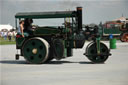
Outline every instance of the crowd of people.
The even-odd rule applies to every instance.
[[[12,41],[12,39],[15,40],[16,38],[16,36],[17,32],[15,30],[11,31],[13,30],[9,31],[5,30],[1,30],[0,33],[0,38],[3,38],[1,39]]]

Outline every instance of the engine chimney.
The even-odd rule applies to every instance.
[[[82,7],[77,7],[77,17],[78,21],[77,19],[78,26],[78,29],[79,31],[82,30]]]

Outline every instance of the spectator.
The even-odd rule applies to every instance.
[[[12,38],[12,34],[9,30],[8,35],[8,39],[10,42]]]
[[[13,36],[15,42],[16,40],[16,33],[17,35],[16,31],[13,31]]]
[[[1,35],[2,40],[4,36],[4,32],[2,30],[1,33],[0,32]]]
[[[4,40],[7,40],[7,33],[8,32],[4,31],[3,36],[4,36]]]

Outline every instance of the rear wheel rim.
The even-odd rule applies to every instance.
[[[128,42],[128,33],[122,33],[121,36],[120,40],[123,42]]]
[[[26,60],[30,63],[35,63],[36,64],[40,63],[44,63],[47,57],[47,52],[48,54],[47,50],[48,52],[46,45],[47,44],[43,44],[45,43],[41,40],[43,39],[37,38],[33,38],[31,39],[30,39],[24,44],[23,49],[23,55]]]
[[[124,33],[124,37],[123,38],[125,42],[128,42],[128,33]]]
[[[121,33],[120,35],[120,39],[123,43],[124,42],[123,37],[123,33]]]

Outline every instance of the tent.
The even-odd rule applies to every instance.
[[[125,17],[119,17],[121,18],[115,19],[112,21],[116,21],[127,22],[128,21]]]
[[[14,27],[8,24],[4,25],[0,25],[0,31],[4,30],[7,31],[11,31],[9,30],[14,29]]]

